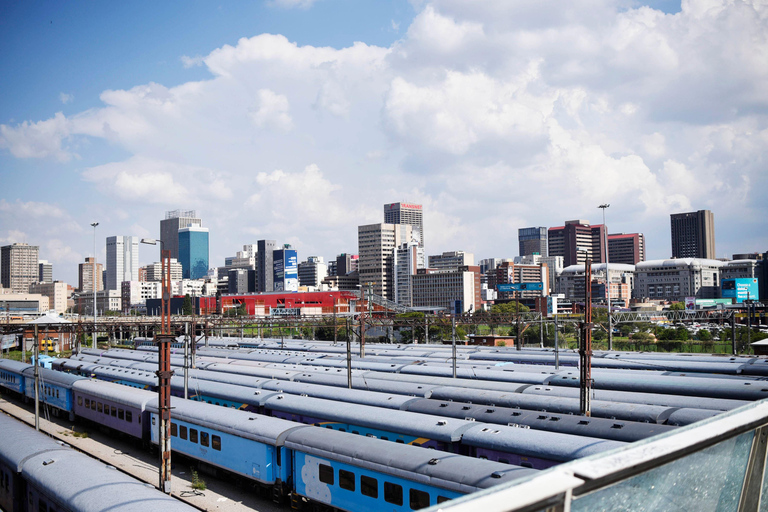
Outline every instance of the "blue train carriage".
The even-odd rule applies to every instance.
[[[62,413],[67,413],[70,420],[74,420],[72,384],[79,380],[84,379],[84,377],[63,373],[43,368],[39,368],[39,400],[43,403],[51,406],[54,416],[58,416]],[[27,399],[34,400],[35,392],[34,387],[35,385],[34,366],[30,365],[22,372],[24,378],[24,393]]]
[[[535,470],[405,445],[398,445],[367,437],[355,436],[336,431],[309,427],[290,431],[285,438],[285,447],[291,451],[294,476],[292,506],[300,509],[311,502],[318,502],[336,509],[350,511],[373,510],[404,511],[417,510],[492,486],[537,474]]]
[[[147,404],[158,396],[155,393],[109,382],[82,379],[73,383],[74,399],[74,411],[77,416],[149,443],[149,426]]]
[[[0,385],[3,389],[11,391],[21,396],[24,395],[25,388],[23,371],[30,367],[29,364],[7,359],[0,359]]]
[[[266,487],[276,487],[278,495],[287,494],[291,473],[291,468],[283,444],[286,435],[293,429],[307,427],[282,420],[234,409],[227,409],[200,402],[174,398],[171,414],[171,446],[174,451],[195,459],[212,469],[223,469]],[[159,411],[157,398],[146,405],[151,419],[151,443],[159,445]]]
[[[195,509],[156,490],[152,486],[136,480],[111,467],[69,448],[66,444],[56,441],[13,418],[0,413],[0,431],[4,433],[0,448],[0,509],[10,512],[33,510],[38,511],[63,512],[67,511],[90,512],[109,510],[115,512],[146,512],[150,510],[162,510],[166,512],[183,512]]]

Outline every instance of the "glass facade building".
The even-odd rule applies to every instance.
[[[197,227],[188,227],[179,229],[178,233],[179,247],[179,262],[182,266],[183,279],[198,279],[206,277],[208,271],[209,253],[209,233],[207,228]]]

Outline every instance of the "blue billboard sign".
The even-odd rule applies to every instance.
[[[736,299],[736,303],[741,303],[745,300],[759,300],[758,278],[732,278],[721,280],[721,296],[725,299]]]
[[[497,290],[501,292],[526,291],[543,291],[543,282],[528,282],[526,283],[521,283],[501,284],[497,285]]]

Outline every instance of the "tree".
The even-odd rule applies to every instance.
[[[673,302],[668,308],[672,311],[680,311],[685,310],[685,305],[681,302]]]
[[[193,306],[191,298],[189,294],[185,294],[182,305],[182,314],[185,316],[191,316],[193,313]]]
[[[515,301],[505,303],[495,304],[491,307],[491,314],[517,314],[517,302]],[[519,312],[528,312],[530,309],[523,304],[519,304]]]

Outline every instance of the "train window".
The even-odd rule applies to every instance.
[[[359,435],[359,431],[355,431],[357,430],[351,432],[354,434]]]
[[[346,429],[342,428],[339,428],[339,431],[342,432],[346,432]]]
[[[404,440],[400,439],[398,439],[397,438],[396,443],[404,444]]]
[[[98,402],[100,403],[95,404],[97,405],[97,411],[98,413],[102,413],[103,412],[102,403]]]
[[[117,416],[119,420],[124,420],[124,410],[122,409],[118,409],[118,416]]]
[[[334,477],[334,473],[332,467],[328,465],[320,464],[319,467],[319,480],[324,483],[331,485],[334,485],[335,482]]]
[[[180,435],[179,437],[184,440],[187,440],[187,427],[182,425],[181,427],[180,425]]]
[[[56,398],[58,399],[60,398],[59,393],[59,389],[56,389]]]
[[[203,446],[208,447],[209,445],[209,434],[206,432],[201,431],[200,434],[200,444]]]
[[[190,442],[197,443],[198,441],[198,431],[195,429],[190,428],[189,431],[189,438]]]
[[[498,462],[508,464],[510,463],[508,459],[503,458],[499,458]]]
[[[386,502],[401,506],[402,506],[403,502],[403,489],[400,485],[384,481],[384,497]]]
[[[371,497],[377,500],[378,496],[378,483],[376,479],[368,476],[362,475],[360,485],[361,483],[361,491],[363,495]]]
[[[430,503],[430,497],[428,493],[417,489],[410,489],[409,496],[410,500],[410,506],[411,510],[417,510],[428,507]]]
[[[91,403],[91,408],[92,410],[96,410],[97,408],[97,406],[101,407],[101,403],[99,403],[94,400],[92,400]]]
[[[212,437],[212,449],[220,451],[221,449],[221,440],[220,436],[214,435]]]
[[[117,408],[114,406],[112,406],[111,409],[111,416],[116,417],[117,413]]]
[[[343,489],[351,491],[355,491],[355,474],[351,472],[344,470],[339,470],[339,486]]]
[[[437,498],[437,504],[443,503],[451,500],[449,499],[451,498],[446,498],[448,497],[438,495]]]
[[[48,512],[48,507],[46,502],[41,500],[39,500],[38,503],[38,511],[41,512]]]
[[[176,423],[172,422],[171,423],[171,436],[176,437],[178,436],[178,428]]]
[[[132,423],[132,412],[130,411],[125,411],[125,418],[127,422]]]
[[[83,406],[83,398],[80,396],[79,395],[77,400],[78,406]]]
[[[389,440],[388,437],[384,436],[382,436],[381,439],[383,440],[387,440],[387,441]]]
[[[88,399],[85,399],[85,406],[86,408],[90,408],[90,402],[92,402]]]
[[[533,464],[530,462],[522,462],[519,464],[523,467],[529,468],[533,468]]]

